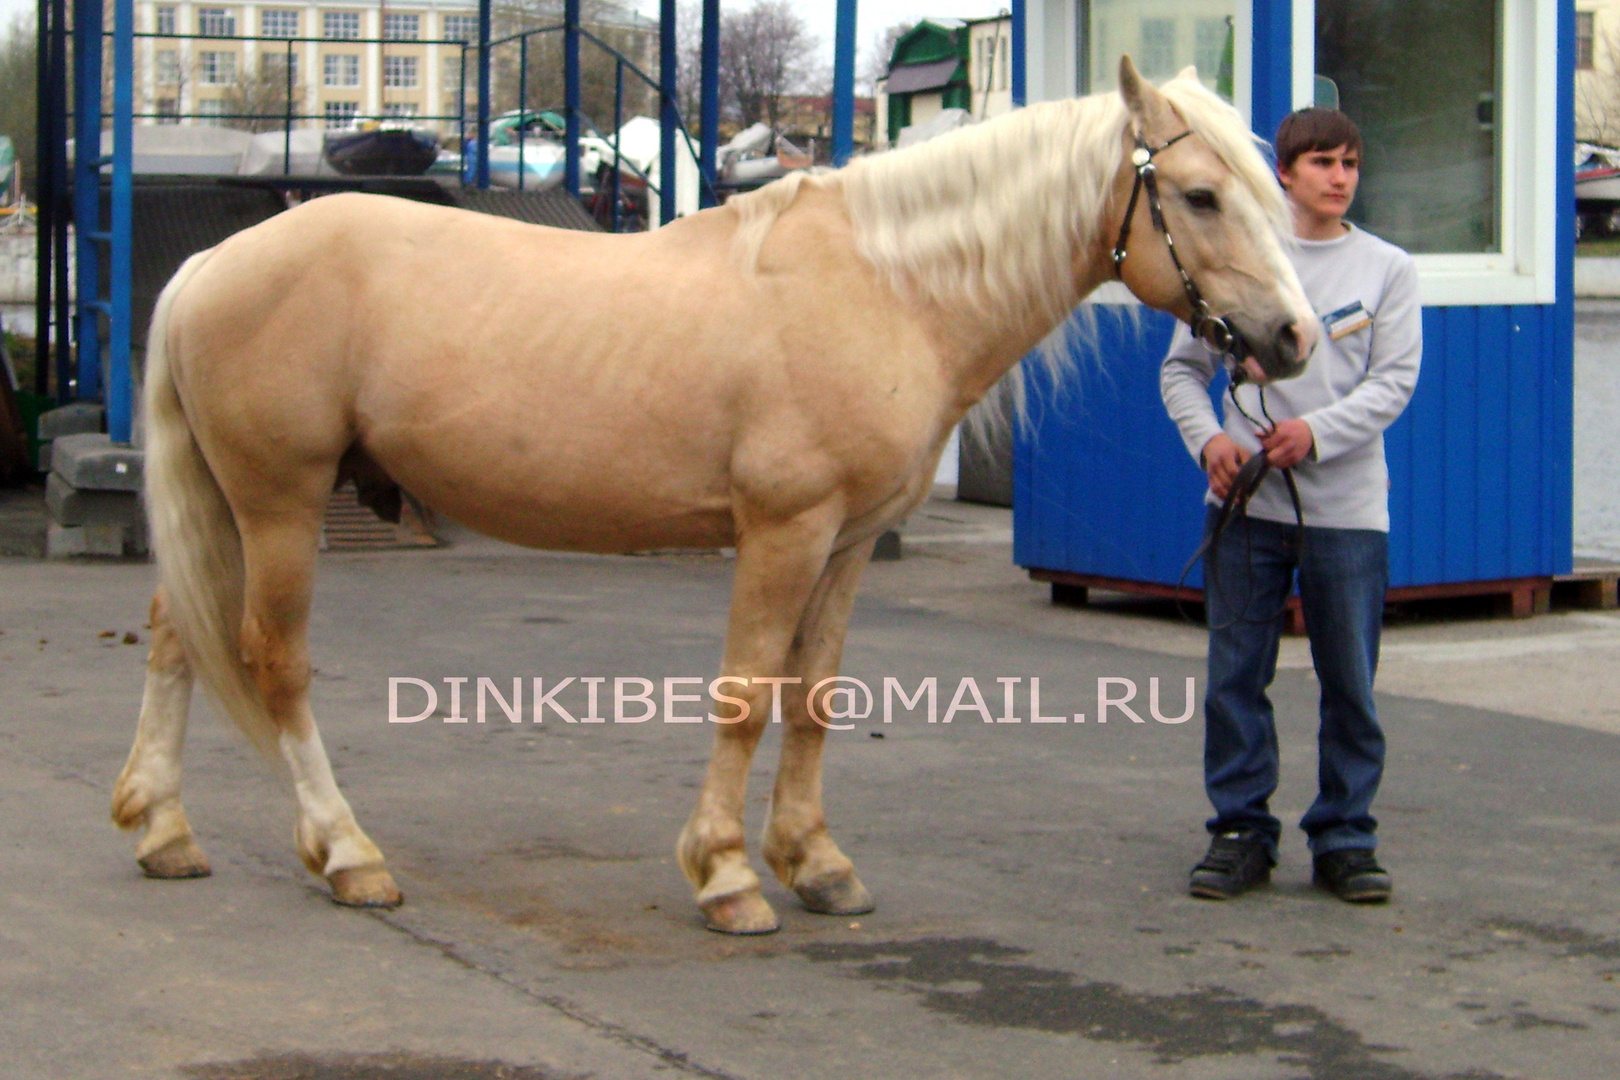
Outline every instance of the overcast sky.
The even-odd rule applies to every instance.
[[[860,0],[857,45],[863,61],[875,38],[886,27],[902,21],[915,21],[926,16],[965,17],[989,16],[1008,6],[1007,0],[870,0]],[[831,0],[792,0],[793,5],[801,14],[821,43],[826,62],[830,63],[837,5]],[[14,14],[35,11],[37,0],[0,0],[0,25],[9,27]],[[637,5],[643,12],[656,16],[658,8],[657,0],[639,0]],[[722,0],[728,6],[743,6],[744,0]]]

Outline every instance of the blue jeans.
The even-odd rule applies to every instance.
[[[1205,557],[1206,608],[1210,625],[1205,743],[1205,782],[1216,815],[1206,823],[1212,833],[1254,828],[1267,837],[1274,857],[1282,827],[1267,805],[1278,784],[1279,757],[1273,708],[1266,691],[1274,679],[1283,617],[1280,610],[1291,591],[1296,571],[1313,661],[1320,686],[1319,794],[1301,822],[1314,855],[1344,848],[1375,848],[1377,822],[1369,811],[1384,769],[1385,740],[1377,719],[1373,693],[1388,572],[1388,536],[1380,531],[1306,527],[1302,547],[1294,524],[1238,518]],[[1211,507],[1205,530],[1212,526],[1217,512]]]

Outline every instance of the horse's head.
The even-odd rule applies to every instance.
[[[1127,55],[1120,63],[1120,92],[1130,115],[1121,142],[1122,163],[1114,184],[1112,219],[1122,225],[1103,239],[1121,244],[1114,252],[1118,274],[1135,295],[1146,304],[1173,313],[1218,347],[1230,336],[1247,378],[1261,383],[1300,374],[1317,340],[1317,320],[1284,248],[1293,241],[1285,197],[1236,111],[1203,87],[1190,67],[1160,90],[1142,78]]]

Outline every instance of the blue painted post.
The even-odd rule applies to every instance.
[[[1253,0],[1253,71],[1251,101],[1251,125],[1254,132],[1268,141],[1274,138],[1278,125],[1292,109],[1292,0]]]
[[[111,183],[109,357],[106,402],[108,433],[113,444],[130,443],[133,414],[133,397],[130,361],[132,326],[132,208],[134,0],[114,0],[113,162]]]
[[[565,153],[565,183],[570,194],[577,199],[580,189],[580,152],[579,148],[581,104],[580,29],[581,0],[566,0],[564,10],[565,106],[566,116]]]
[[[1027,101],[1026,72],[1026,49],[1027,45],[1026,22],[1026,0],[1011,0],[1011,94],[1013,108],[1023,107]]]
[[[677,0],[660,0],[660,71],[659,75],[661,103],[660,180],[660,225],[668,224],[674,220],[676,213],[676,135],[679,121],[676,105],[678,64],[677,33]]]
[[[856,30],[857,20],[857,0],[838,0],[835,39],[832,99],[832,156],[835,167],[841,167],[848,162],[854,150]]]
[[[492,29],[491,0],[479,0],[479,38],[477,54],[478,69],[477,90],[476,154],[474,168],[474,187],[486,190],[489,186],[489,105],[491,89],[490,68],[491,63],[490,44]]]
[[[701,122],[700,139],[702,159],[700,165],[702,173],[712,182],[717,180],[717,154],[719,143],[719,123],[720,111],[719,92],[720,0],[703,0],[701,36],[700,79],[700,102]],[[700,191],[700,205],[706,207],[715,205],[717,200],[711,184],[704,184]]]
[[[519,192],[525,189],[527,107],[528,103],[527,82],[528,54],[529,36],[526,34],[519,39],[519,82],[518,105],[519,115],[518,138],[517,185]]]
[[[102,231],[100,216],[100,155],[103,8],[100,0],[77,0],[74,23],[74,53],[76,114],[74,180],[74,221],[77,262],[76,289],[78,322],[77,373],[73,397],[87,400],[100,395],[100,364],[99,293],[101,261],[97,237]]]

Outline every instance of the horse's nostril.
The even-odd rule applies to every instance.
[[[1303,358],[1306,354],[1307,343],[1301,327],[1296,323],[1286,323],[1279,327],[1275,336],[1275,345],[1278,356],[1286,363],[1293,363]]]

